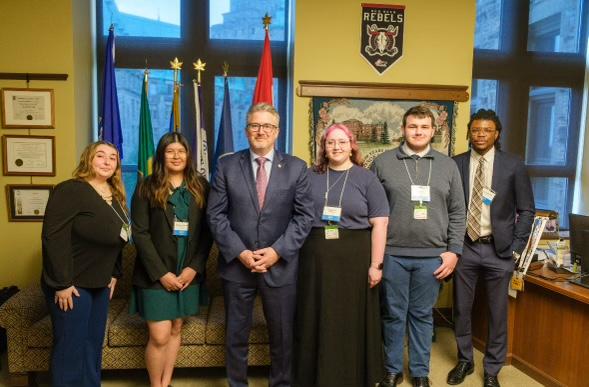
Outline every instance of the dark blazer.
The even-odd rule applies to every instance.
[[[298,252],[311,228],[314,217],[313,202],[311,196],[306,164],[298,158],[275,151],[263,209],[259,208],[253,170],[250,158],[250,150],[246,149],[224,157],[218,161],[208,202],[207,215],[209,225],[222,257],[219,261],[219,272],[221,277],[227,280],[240,283],[255,284],[257,274],[250,272],[237,257],[244,250],[255,250],[267,247],[273,247],[280,257],[279,261],[264,274],[264,280],[269,286],[274,287],[295,283],[298,269]]]
[[[535,214],[535,204],[530,179],[523,161],[514,155],[495,149],[495,154],[493,166],[492,187],[496,194],[491,205],[491,214],[492,232],[496,253],[501,257],[506,258],[511,257],[513,251],[521,253],[525,247],[530,233]],[[470,151],[454,157],[459,169],[464,187],[465,200],[468,209],[470,190]]]
[[[176,273],[177,257],[177,239],[173,234],[174,213],[171,206],[166,206],[166,209],[151,206],[149,201],[139,195],[140,186],[138,185],[132,198],[132,237],[137,250],[137,257],[133,277],[133,284],[138,287],[147,288],[164,289],[158,279],[168,272]],[[189,234],[188,249],[184,267],[191,267],[198,272],[197,281],[202,280],[209,251],[212,244],[212,238],[205,219],[205,209],[198,207],[194,200],[191,200],[189,208]],[[205,180],[206,186],[208,192],[208,184]]]

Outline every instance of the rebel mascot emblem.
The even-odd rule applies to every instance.
[[[380,75],[384,74],[403,54],[403,46],[404,18],[405,6],[400,5],[370,4],[362,3],[361,44],[361,54]]]

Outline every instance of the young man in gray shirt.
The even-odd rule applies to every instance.
[[[429,387],[429,367],[433,328],[433,318],[432,309],[437,299],[441,281],[452,273],[462,251],[465,228],[465,204],[460,174],[454,161],[449,157],[432,149],[430,144],[435,132],[433,112],[423,106],[414,106],[404,114],[402,129],[405,141],[400,147],[385,152],[375,159],[372,168],[385,188],[390,206],[390,216],[383,274],[383,327],[386,375],[379,387],[394,387],[403,381],[403,346],[406,327],[408,327],[409,345],[409,368],[413,386]]]

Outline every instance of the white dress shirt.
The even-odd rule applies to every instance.
[[[481,155],[474,150],[471,150],[470,164],[469,189],[469,209],[470,207],[470,201],[472,197],[473,187],[476,171],[477,170],[480,158],[485,158],[485,165],[483,183],[484,188],[491,189],[492,184],[493,168],[495,153],[495,149],[493,146],[485,155]],[[480,236],[482,237],[492,235],[492,229],[490,211],[491,206],[483,203],[481,211],[481,222],[480,220],[481,231]]]

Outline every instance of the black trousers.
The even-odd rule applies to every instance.
[[[271,361],[269,381],[269,387],[291,387],[292,370],[293,325],[296,302],[296,283],[280,287],[269,287],[265,282],[263,276],[259,275],[256,285],[244,284],[223,280],[226,320],[226,368],[229,387],[242,387],[247,386],[248,343],[252,322],[252,317],[255,297],[259,293],[262,300],[264,314],[267,324],[269,336]]]
[[[459,360],[473,362],[472,327],[472,307],[475,295],[476,287],[479,282],[485,285],[487,299],[486,300],[488,315],[488,336],[484,359],[484,371],[490,375],[497,375],[505,362],[507,350],[508,289],[514,267],[514,261],[510,258],[501,258],[496,253],[493,244],[473,243],[466,238],[462,255],[459,260],[454,273],[454,311],[455,331]]]

